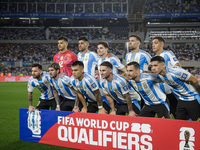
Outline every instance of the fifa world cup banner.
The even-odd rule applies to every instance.
[[[194,121],[187,121],[155,118],[139,117],[135,117],[103,114],[81,113],[63,111],[45,110],[35,111],[30,113],[27,109],[21,108],[19,109],[20,125],[20,140],[40,143],[59,146],[88,150],[88,149],[103,150],[118,149],[141,150],[199,150],[200,148],[200,122]]]

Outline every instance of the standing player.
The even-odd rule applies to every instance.
[[[95,68],[97,65],[97,61],[98,61],[100,57],[94,52],[89,51],[88,49],[89,45],[89,41],[88,40],[86,37],[82,37],[80,38],[79,39],[79,43],[78,48],[79,46],[79,51],[80,51],[77,56],[79,61],[83,62],[84,66],[84,72],[89,74],[93,76],[95,76]]]
[[[161,118],[168,118],[169,114],[169,107],[166,101],[167,101],[167,97],[157,85],[158,81],[156,79],[155,81],[155,76],[154,74],[140,73],[140,65],[136,62],[129,62],[131,63],[127,64],[127,73],[130,80],[129,81],[133,88],[137,90],[140,95],[141,95],[145,102],[145,104],[139,115],[139,116],[150,117],[154,117],[157,112],[158,117]]]
[[[74,109],[75,111],[78,107],[78,101],[80,100],[83,105],[83,107],[81,110],[81,112],[89,112],[94,113],[98,111],[99,109],[99,112],[97,113],[104,114],[105,114],[109,112],[110,108],[108,104],[105,96],[103,96],[102,90],[99,82],[92,76],[87,73],[84,72],[84,66],[83,62],[79,61],[77,61],[72,64],[72,70],[75,81],[74,79],[72,82],[74,89],[76,89],[77,93],[77,100],[75,104]],[[88,100],[86,103],[86,99]]]
[[[159,56],[156,56],[151,59],[151,64],[152,70],[157,77],[170,86],[179,99],[178,101],[177,108],[177,113],[176,118],[178,119],[187,120],[188,116],[193,120],[197,120],[200,116],[200,91],[200,87],[198,79],[194,76],[185,70],[179,67],[172,67],[170,68],[165,66],[165,61],[163,57]]]
[[[50,82],[53,87],[54,95],[57,100],[59,94],[60,95],[65,99],[61,102],[60,106],[60,110],[67,111],[72,111],[74,107],[76,97],[76,93],[71,83],[71,78],[69,76],[65,75],[64,77],[60,77],[60,67],[58,63],[54,62],[48,66],[49,74],[50,72],[50,78],[51,76]],[[59,105],[58,106],[59,108]]]
[[[141,46],[141,41],[142,41],[140,37],[137,35],[131,35],[129,38],[129,50],[132,51],[127,54],[126,55],[126,64],[131,63],[129,62],[135,61],[139,63],[140,65],[140,70],[143,71],[148,71],[148,65],[149,67],[151,57],[150,54],[144,51],[139,49],[140,44]]]
[[[51,110],[55,110],[56,108],[56,103],[58,106],[59,102],[57,101],[55,101],[55,99],[53,95],[53,91],[51,86],[50,85],[50,77],[48,73],[42,71],[42,65],[38,64],[40,63],[36,63],[32,65],[32,77],[29,79],[28,84],[28,92],[29,108],[29,112],[31,112],[36,108],[32,106],[32,94],[35,87],[36,87],[40,90],[41,94],[39,101],[37,105],[36,109],[47,109],[51,108]]]
[[[129,85],[125,78],[119,75],[115,74],[112,73],[112,67],[113,67],[111,63],[107,61],[104,61],[100,66],[100,72],[103,79],[107,79],[106,80],[102,80],[101,84],[103,88],[103,90],[109,103],[110,103],[111,108],[111,112],[110,114],[124,115],[129,112],[129,116],[136,116],[139,114],[140,110],[140,106],[138,102],[138,101],[142,100],[141,99],[138,93],[132,90]],[[114,105],[114,101],[113,101],[114,99],[117,103],[115,107]],[[116,106],[117,112],[115,109]]]
[[[180,63],[179,62],[176,57],[172,51],[167,51],[163,50],[163,49],[165,42],[164,38],[159,36],[157,36],[153,38],[152,43],[152,48],[154,53],[155,51],[157,56],[162,56],[164,58],[165,62],[165,66],[170,67],[168,68],[175,66],[181,67]],[[176,112],[177,102],[178,102],[173,93],[171,90],[171,89],[166,83],[162,84],[163,83],[159,84],[161,89],[162,89],[164,93],[165,92],[169,100],[170,104],[170,111],[176,119]]]
[[[109,44],[105,41],[100,41],[97,45],[98,49],[97,50],[98,55],[101,57],[98,61],[98,69],[100,72],[100,64],[105,61],[109,61],[113,66],[113,72],[114,74],[118,74],[118,69],[119,69],[124,72],[126,73],[126,68],[120,61],[118,57],[114,56],[113,56],[109,58],[108,59],[108,54]],[[101,77],[100,78],[101,80]]]
[[[63,37],[65,36],[58,38],[58,46],[59,52],[54,56],[53,61],[53,62],[57,62],[60,66],[60,72],[65,72],[68,76],[72,76],[72,72],[71,69],[72,63],[76,61],[77,60],[77,56],[72,52],[67,49],[68,44],[68,40],[67,37]]]

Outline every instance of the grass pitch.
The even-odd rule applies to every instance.
[[[24,141],[20,141],[19,138],[19,108],[28,108],[28,99],[27,82],[0,82],[0,150],[26,150],[30,149],[41,150],[75,150],[73,149],[67,148],[48,145],[43,144]],[[35,87],[33,94],[33,104],[34,108],[37,104],[39,99],[40,94],[39,90]]]

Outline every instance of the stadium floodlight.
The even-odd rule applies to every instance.
[[[62,20],[68,20],[68,18],[62,18]]]
[[[27,19],[27,20],[31,18],[18,18],[21,19]]]
[[[38,20],[40,18],[30,18],[33,20]]]

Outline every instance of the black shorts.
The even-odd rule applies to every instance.
[[[98,107],[97,102],[87,102],[87,112],[90,113],[97,113],[98,111]],[[109,105],[105,102],[103,102],[103,106],[105,110],[109,113],[110,109]]]
[[[128,106],[126,103],[116,103],[115,107],[116,109],[116,114],[119,115],[127,115],[125,114],[129,113]],[[139,114],[140,111],[138,107],[133,103],[132,102],[132,107],[134,112],[137,114]]]
[[[173,115],[176,119],[176,113],[177,105],[178,101],[174,95],[175,94],[170,93],[172,94],[166,94],[167,97],[169,101],[170,113],[170,114],[174,114]]]
[[[61,103],[60,106],[60,110],[63,111],[72,111],[74,107],[75,101],[75,100],[64,99]],[[79,103],[79,110],[83,109],[82,108],[82,103]]]
[[[39,109],[44,109],[49,110],[51,107],[51,110],[55,110],[56,108],[56,103],[55,99],[48,100],[40,99],[39,100],[39,101],[37,105],[36,109],[41,110]]]
[[[165,118],[169,118],[169,107],[167,103],[163,104],[149,105],[147,105],[145,104],[142,109],[139,115],[139,116],[144,117],[154,117],[157,112],[158,118],[162,118],[164,117]]]
[[[200,106],[197,100],[189,101],[187,101],[179,100],[177,106],[177,110],[176,119],[187,120],[189,119],[187,118],[191,118],[194,122],[195,121],[199,118],[200,118]]]

